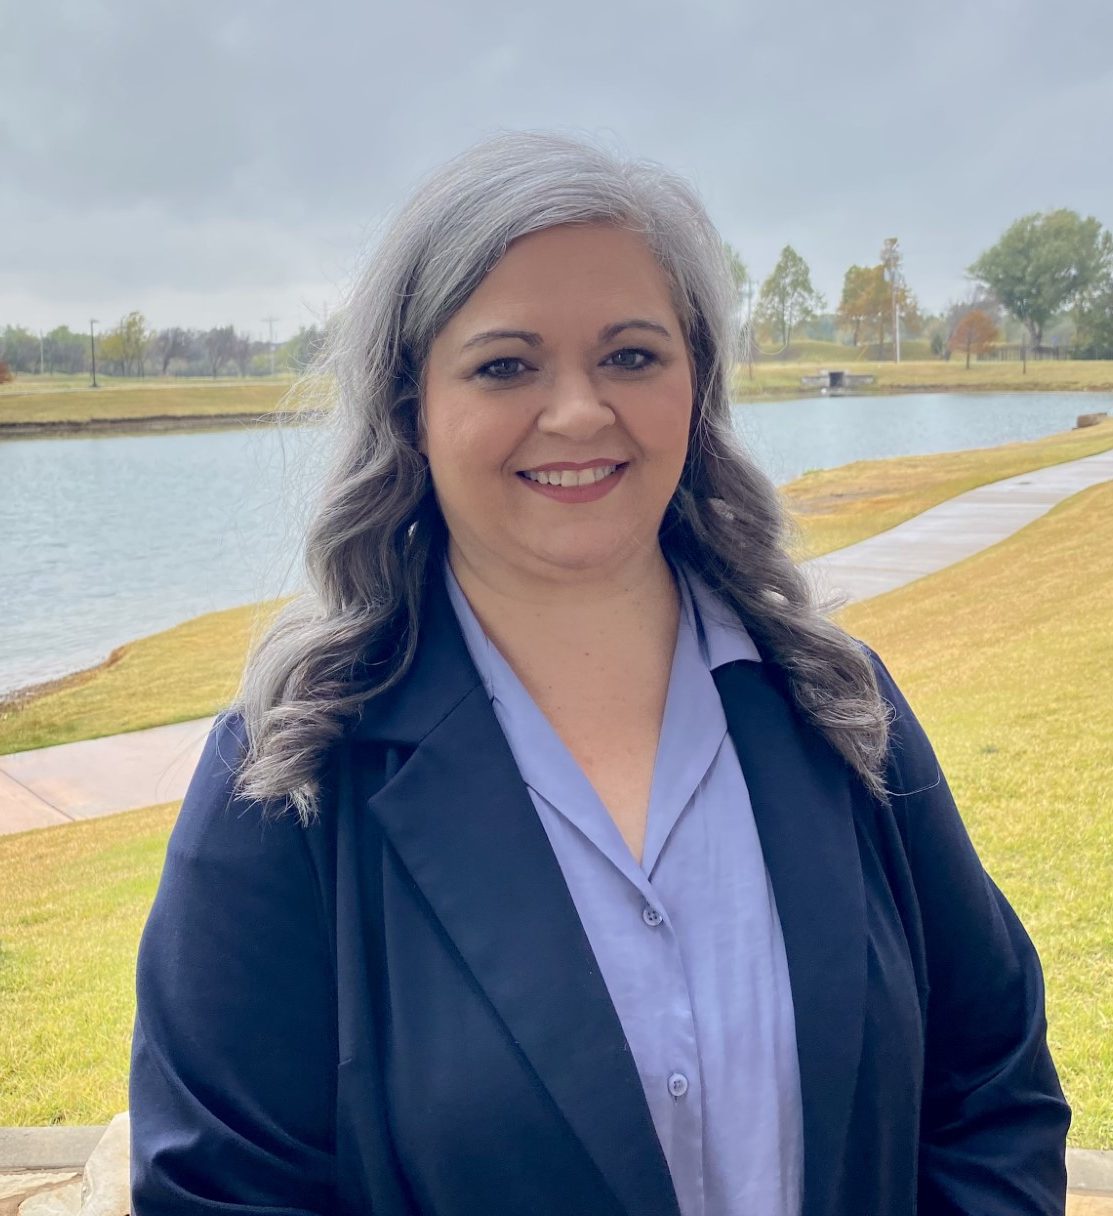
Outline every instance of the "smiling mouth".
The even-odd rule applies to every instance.
[[[611,476],[619,469],[625,467],[625,462],[617,464],[606,465],[580,470],[542,470],[538,471],[528,470],[522,471],[518,475],[526,479],[544,485],[558,486],[568,488],[592,485]]]

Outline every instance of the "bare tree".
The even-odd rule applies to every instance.
[[[187,358],[190,347],[190,336],[187,330],[177,327],[171,327],[158,332],[152,343],[152,351],[159,366],[159,374],[166,377],[171,361],[176,358]]]
[[[208,362],[210,375],[214,378],[218,377],[222,369],[233,356],[236,340],[235,330],[231,324],[223,327],[213,327],[203,336],[202,343]]]

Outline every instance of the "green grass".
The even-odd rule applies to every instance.
[[[127,1068],[134,1007],[134,962],[141,930],[153,898],[177,804],[0,838],[0,1009],[0,1125],[100,1124],[127,1107]]]
[[[800,531],[798,549],[801,557],[829,552],[889,529],[942,502],[975,487],[1038,469],[1113,449],[1113,418],[1101,424],[1036,440],[968,451],[857,462],[834,469],[809,472],[783,489]]]
[[[1113,632],[1108,624],[1113,583],[1113,483],[1080,493],[1011,539],[933,576],[844,611],[840,622],[878,649],[928,730],[984,862],[1019,913],[1041,953],[1047,980],[1050,1040],[1074,1114],[1072,1144],[1113,1149],[1113,833],[1113,678]]]
[[[1108,912],[1113,886],[1113,816],[1108,727],[1113,718],[1113,681],[1096,677],[1113,669],[1113,633],[1108,626],[1108,589],[1113,583],[1113,484],[1077,496],[1005,542],[948,570],[843,613],[843,624],[879,649],[931,735],[985,864],[1018,910],[1041,952],[1047,979],[1051,1044],[1075,1115],[1073,1145],[1113,1149],[1113,921]],[[0,1124],[101,1123],[124,1107],[136,944],[153,894],[175,808],[164,807],[0,838],[0,1008]]]

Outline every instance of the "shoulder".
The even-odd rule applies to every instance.
[[[889,722],[886,756],[886,783],[891,792],[906,795],[925,791],[942,784],[942,772],[928,736],[904,694],[881,657],[866,643],[856,640],[870,663],[881,700],[888,710]]]
[[[265,856],[269,862],[304,875],[308,855],[306,837],[315,827],[303,827],[295,813],[280,799],[263,801],[242,794],[237,785],[248,751],[248,730],[242,714],[232,709],[215,717],[177,818],[168,847],[168,866],[188,864],[191,869],[201,868],[214,875],[233,866],[248,866]]]

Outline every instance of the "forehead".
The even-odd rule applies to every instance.
[[[678,328],[669,280],[644,237],[625,228],[602,223],[560,225],[516,239],[445,328],[455,334],[480,322],[509,320],[511,312],[519,323],[529,319],[521,314],[572,320],[579,316],[588,324],[615,319],[609,314],[619,308],[643,313],[651,308],[660,322]]]

